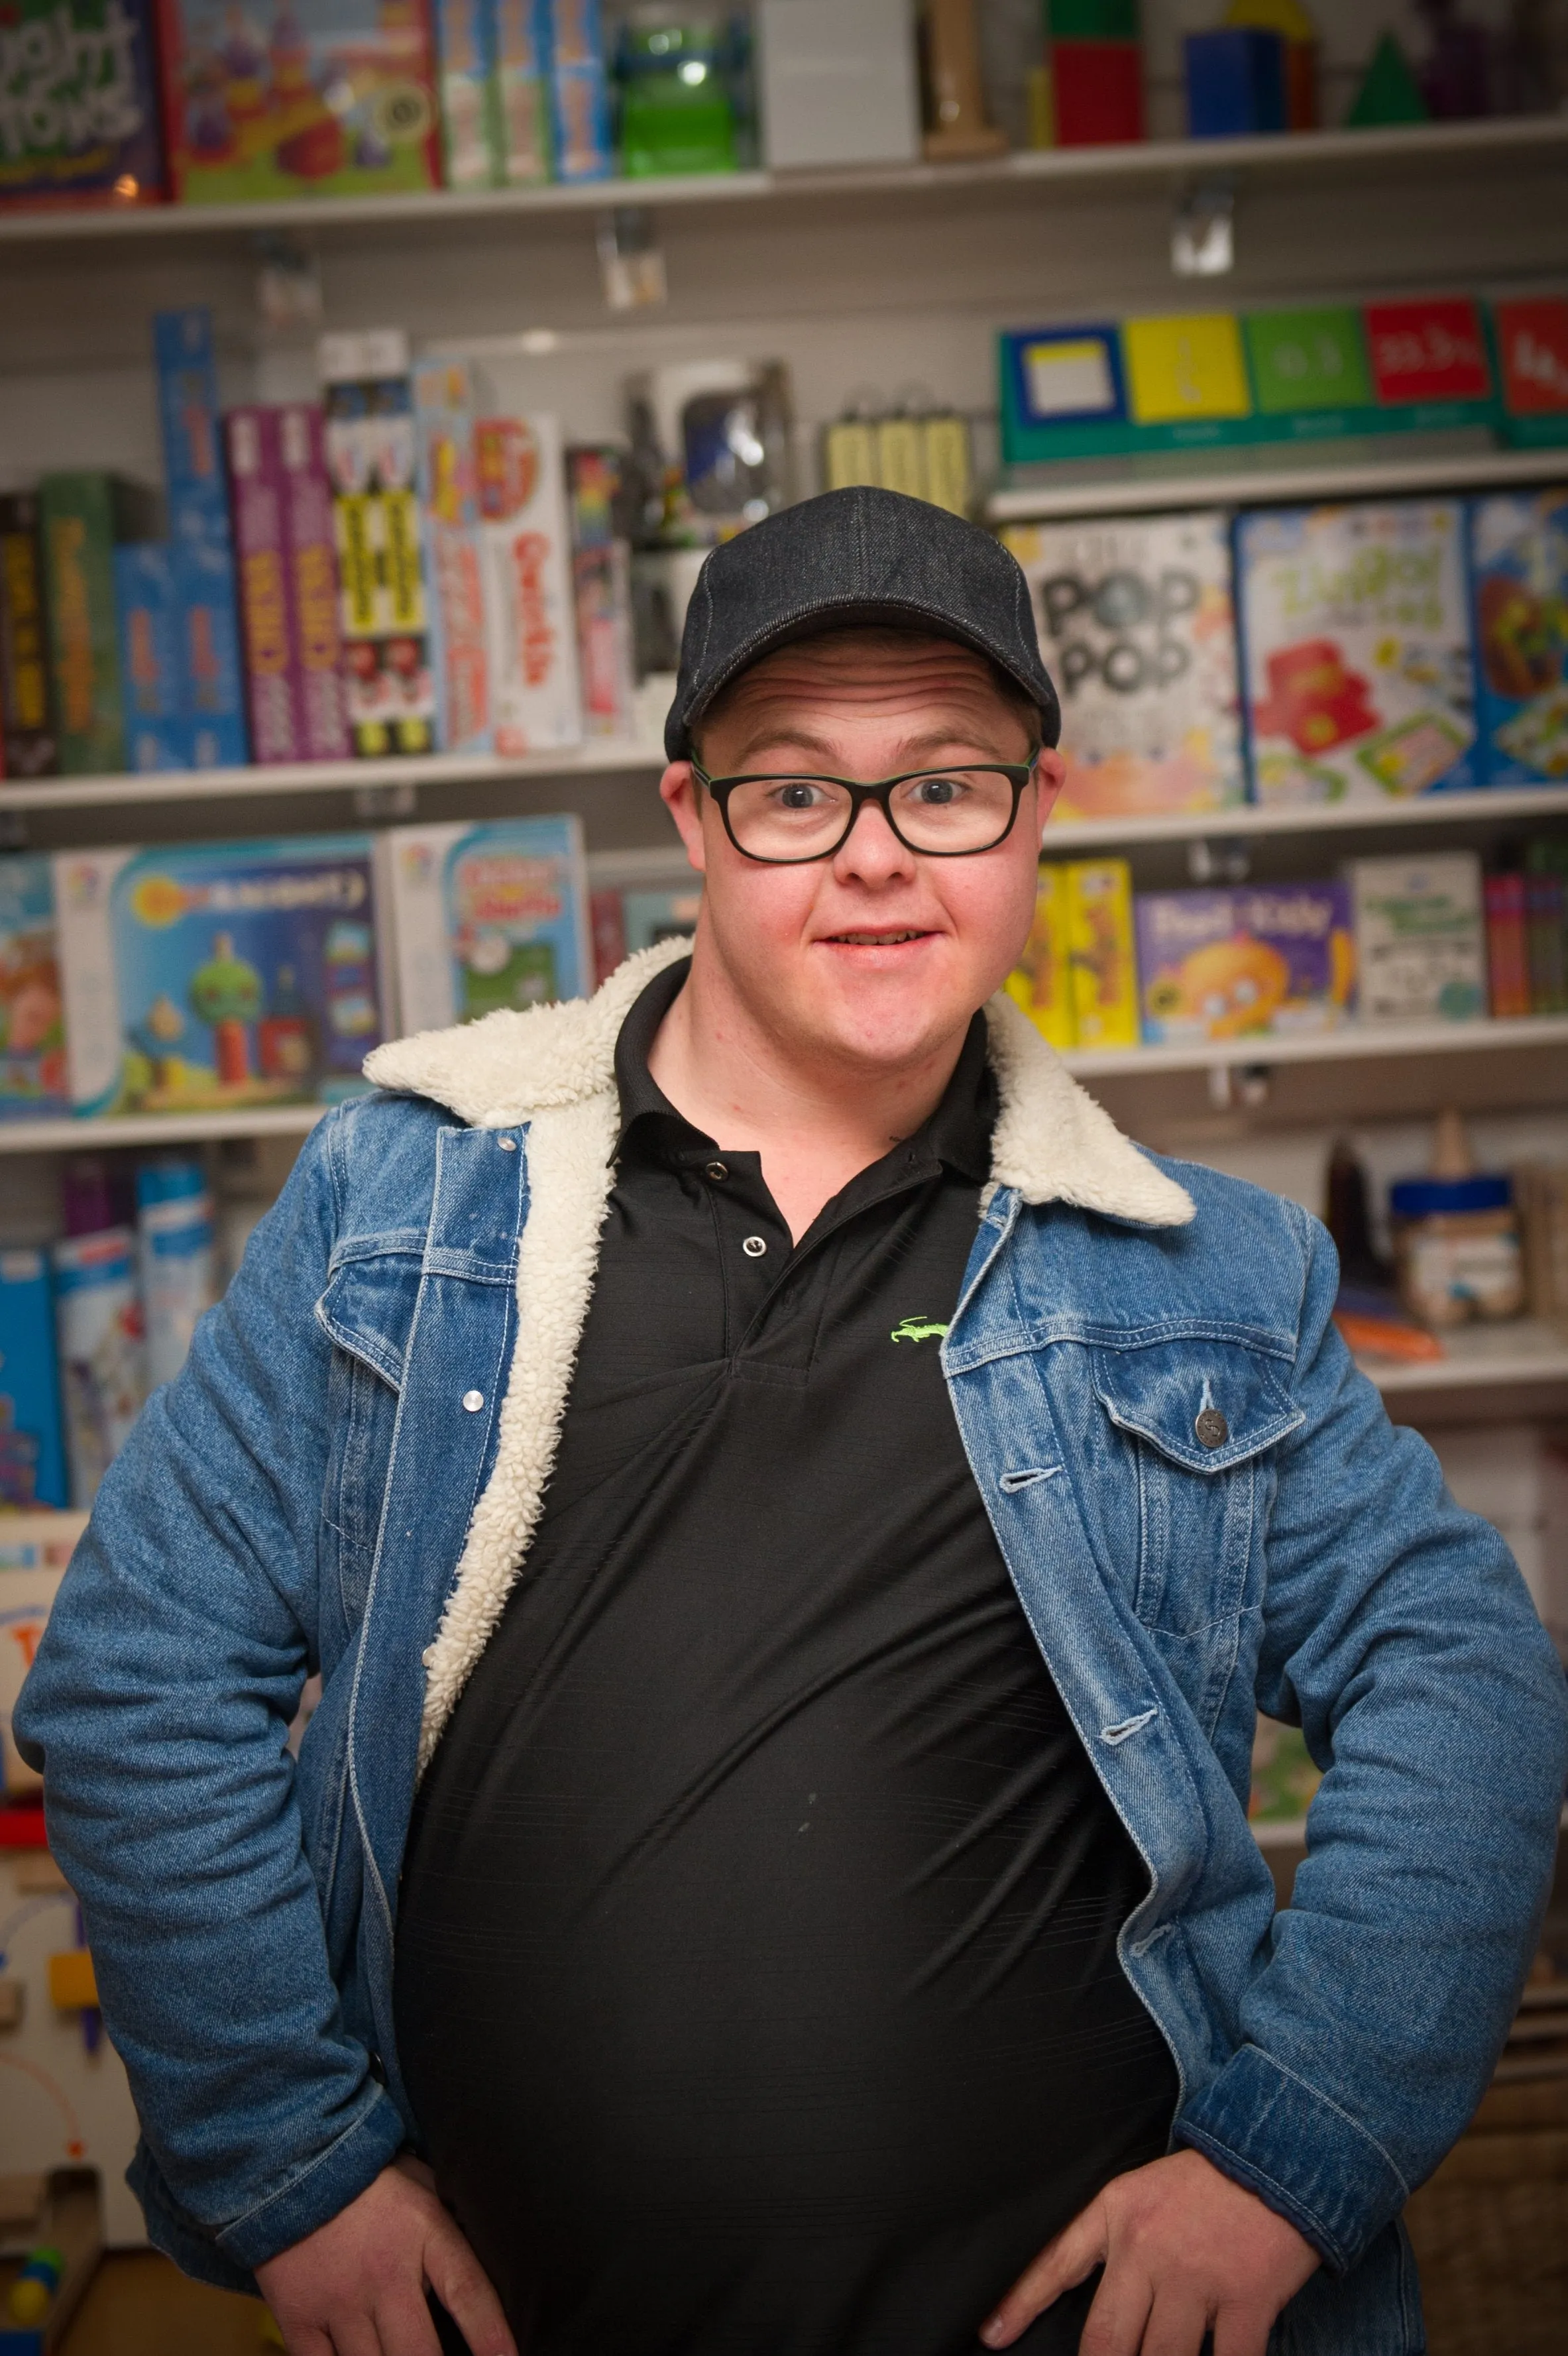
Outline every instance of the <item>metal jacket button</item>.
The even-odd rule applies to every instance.
[[[461,1404],[468,1413],[478,1413],[484,1406],[485,1402],[484,1394],[477,1388],[471,1388],[463,1395]]]
[[[766,1240],[761,1237],[753,1235],[743,1239],[742,1248],[745,1254],[753,1258],[758,1258],[766,1254],[768,1248]]]
[[[499,1149],[504,1151],[512,1152],[517,1151],[516,1140],[507,1137],[503,1137],[499,1140]]]
[[[1201,1409],[1196,1419],[1194,1428],[1196,1436],[1205,1449],[1215,1449],[1224,1445],[1230,1436],[1230,1429],[1225,1416],[1217,1408],[1210,1407]]]
[[[727,1166],[722,1160],[715,1160],[705,1165],[705,1174],[710,1181],[721,1183],[726,1180],[729,1174]]]

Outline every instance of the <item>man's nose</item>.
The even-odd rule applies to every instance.
[[[914,855],[897,836],[881,804],[868,800],[861,805],[849,833],[832,860],[835,873],[865,880],[884,881],[899,874],[914,873]]]

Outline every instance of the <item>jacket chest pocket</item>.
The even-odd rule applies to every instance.
[[[1186,1337],[1144,1346],[1095,1351],[1093,1375],[1100,1405],[1132,1452],[1138,1485],[1139,1547],[1134,1611],[1157,1641],[1202,1719],[1218,1707],[1233,1652],[1238,1616],[1261,1592],[1262,1537],[1274,1478],[1271,1451],[1305,1419],[1291,1400],[1274,1359],[1237,1343]]]
[[[420,1283],[419,1259],[406,1253],[382,1253],[349,1260],[334,1270],[314,1312],[333,1344],[328,1395],[328,1448],[321,1505],[322,1569],[326,1580],[334,1580],[342,1608],[345,1639],[357,1627],[362,1615],[378,1538],[404,1372],[404,1351]]]

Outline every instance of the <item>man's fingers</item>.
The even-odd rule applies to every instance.
[[[370,2314],[360,2308],[330,2316],[326,2327],[327,2343],[337,2356],[382,2356],[381,2340]]]
[[[1107,2226],[1102,2201],[1096,2200],[1055,2237],[1014,2285],[981,2329],[979,2336],[985,2345],[995,2348],[1008,2347],[1034,2319],[1069,2288],[1082,2281],[1105,2256]]]
[[[332,2342],[325,2331],[314,2326],[302,2325],[291,2328],[274,2315],[274,2319],[283,2335],[286,2356],[334,2356]]]
[[[456,2227],[444,2220],[426,2243],[424,2256],[425,2275],[435,2295],[462,2332],[473,2356],[517,2356],[516,2345],[496,2293],[468,2244]]]
[[[1268,2342],[1274,2318],[1262,2309],[1236,2305],[1221,2307],[1213,2324],[1213,2356],[1267,2356]]]
[[[414,2294],[404,2288],[390,2294],[376,2305],[374,2322],[379,2356],[442,2356],[439,2340],[421,2287]]]
[[[1205,2302],[1189,2295],[1155,2295],[1149,2317],[1144,2326],[1140,2356],[1200,2356],[1210,2324]],[[1129,2343],[1131,2351],[1139,2351],[1140,2343],[1135,2340]],[[1259,2344],[1255,2356],[1263,2356],[1262,2343]],[[1087,2352],[1089,2346],[1087,2336],[1083,2344]]]
[[[1111,2256],[1086,2319],[1079,2340],[1079,2356],[1138,2356],[1148,2346],[1144,2337],[1155,2301],[1155,2286],[1144,2267],[1124,2254]],[[1202,2336],[1201,2329],[1189,2351],[1182,2351],[1182,2356],[1197,2356]]]

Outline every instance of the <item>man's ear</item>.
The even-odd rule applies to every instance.
[[[703,809],[703,798],[689,761],[678,761],[667,766],[660,780],[660,794],[669,809],[683,843],[692,867],[701,874],[706,870]]]
[[[1043,748],[1036,757],[1035,771],[1036,787],[1038,825],[1042,835],[1065,782],[1066,767],[1065,759],[1056,748]]]

